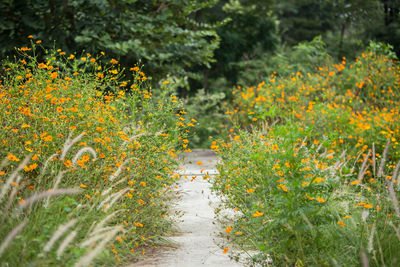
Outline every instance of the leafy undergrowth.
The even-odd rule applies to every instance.
[[[400,262],[400,216],[398,202],[400,198],[398,141],[400,137],[399,99],[400,95],[400,69],[397,63],[382,55],[365,52],[354,62],[343,61],[332,66],[322,66],[313,73],[294,73],[288,77],[277,77],[273,75],[256,87],[235,90],[235,104],[228,112],[250,130],[238,130],[230,136],[230,142],[216,141],[210,146],[223,158],[223,164],[219,165],[220,175],[214,179],[214,188],[227,199],[227,206],[238,211],[238,215],[232,225],[227,225],[225,234],[235,244],[246,250],[256,249],[259,253],[252,259],[255,264],[280,266],[360,266],[360,264],[376,266],[397,266]]]
[[[143,247],[161,242],[161,236],[170,229],[171,222],[166,215],[168,192],[178,175],[173,172],[177,165],[176,155],[179,151],[187,150],[187,136],[190,127],[195,126],[182,107],[180,100],[172,93],[166,82],[162,87],[157,97],[153,97],[145,75],[137,65],[131,69],[133,81],[123,80],[117,61],[113,59],[106,65],[99,63],[104,54],[97,57],[87,54],[81,56],[67,55],[61,50],[45,52],[43,62],[38,62],[36,55],[41,49],[32,41],[32,47],[20,48],[20,59],[4,61],[1,69],[0,98],[0,156],[1,160],[0,173],[0,255],[2,263],[12,266],[85,266],[91,264],[110,266],[133,261],[145,252]]]

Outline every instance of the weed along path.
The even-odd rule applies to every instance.
[[[131,266],[189,267],[206,266],[230,267],[243,266],[228,257],[228,253],[224,255],[223,250],[216,244],[221,243],[221,238],[217,236],[220,228],[215,218],[214,207],[216,207],[220,201],[210,190],[211,185],[207,179],[208,175],[212,176],[217,174],[216,163],[217,165],[217,158],[211,150],[196,150],[190,153],[185,153],[184,162],[182,168],[179,172],[182,176],[177,190],[178,198],[173,208],[175,210],[183,213],[177,222],[178,233],[168,238],[174,243],[175,248],[166,250],[157,255],[153,258],[137,263]]]

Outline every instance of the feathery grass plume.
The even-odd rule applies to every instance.
[[[364,250],[364,248],[362,248],[361,253],[361,257],[362,267],[369,267],[369,262],[366,254]]]
[[[145,132],[143,132],[138,134],[137,134],[128,138],[129,140],[130,141],[126,140],[121,144],[121,147],[124,147],[125,146],[130,142],[144,135],[149,134]]]
[[[64,144],[60,157],[60,160],[64,160],[66,155],[70,148],[82,138],[86,133],[86,131],[83,132],[79,135],[73,139],[71,141],[72,133],[75,131],[71,131],[67,139]]]
[[[122,171],[124,166],[125,166],[127,162],[128,164],[128,161],[132,159],[137,159],[135,158],[128,158],[124,160],[122,164],[118,167],[117,171],[112,174],[109,178],[109,179],[107,180],[112,181],[121,174]]]
[[[368,243],[368,247],[367,249],[369,253],[371,253],[373,249],[373,241],[375,233],[375,222],[372,227],[371,233],[370,234]]]
[[[312,231],[313,229],[314,231],[314,228],[312,224],[309,220],[306,215],[303,214],[305,213],[301,213],[301,215],[303,219]]]
[[[377,240],[380,256],[381,262],[382,263],[381,266],[386,266],[385,264],[383,252],[380,240],[378,237]]]
[[[114,238],[115,235],[119,232],[123,230],[122,226],[117,226],[112,230],[110,231],[105,234],[103,239],[94,249],[87,253],[83,256],[80,259],[75,265],[75,267],[79,267],[88,266],[92,260],[96,257],[98,253],[100,253],[103,248],[110,240]]]
[[[0,164],[0,171],[7,165],[9,161],[8,157],[7,157],[3,158],[3,159]]]
[[[87,239],[81,242],[79,246],[82,248],[86,247],[96,242],[104,237],[109,232],[105,232],[113,229],[117,226],[107,226],[102,228],[101,228],[93,232],[93,236],[91,236]]]
[[[58,154],[56,153],[52,155],[45,161],[45,163],[43,165],[42,169],[40,174],[42,175],[44,174],[46,169],[47,169],[49,162],[58,156]]]
[[[399,241],[400,241],[400,228],[396,227],[393,223],[394,222],[390,221],[388,223],[394,230]]]
[[[5,249],[9,246],[12,241],[20,232],[26,225],[28,220],[26,219],[22,222],[10,232],[7,235],[3,241],[0,246],[0,256],[1,256]]]
[[[97,158],[97,154],[95,150],[91,147],[85,147],[81,149],[75,154],[75,155],[72,161],[74,167],[76,167],[76,163],[79,158],[85,153],[88,152],[92,154],[94,158],[95,161]]]
[[[91,232],[90,239],[86,241],[81,244],[82,246],[86,246],[95,241],[92,240],[98,240],[97,236],[101,234],[101,233],[109,230],[115,227],[116,226],[107,226],[103,227]]]
[[[107,221],[111,219],[117,214],[120,212],[125,211],[125,209],[121,209],[121,210],[114,211],[114,212],[108,215],[102,220],[97,224],[94,226],[93,231],[93,232],[90,231],[92,229],[89,229],[88,233],[90,233],[90,235],[94,235],[93,234],[94,231],[95,232],[99,229],[103,227],[106,222],[107,224]]]
[[[359,172],[357,180],[360,181],[362,180],[365,174],[365,172],[369,165],[366,168],[366,165],[368,161],[368,159],[371,153],[371,150],[369,150],[367,154],[359,171]]]
[[[376,176],[376,156],[375,145],[376,144],[372,143],[372,158],[373,174],[375,178]]]
[[[400,177],[399,173],[400,167],[400,159],[396,165],[395,169],[393,173],[392,178],[393,183],[397,183],[397,187],[399,187],[400,186],[399,182],[400,184]]]
[[[78,232],[78,229],[70,232],[67,236],[62,242],[58,248],[56,252],[57,256],[57,259],[60,259],[63,253],[68,246],[74,239],[76,236]]]
[[[68,171],[66,170],[62,171],[60,171],[57,176],[56,179],[56,180],[52,189],[50,190],[54,190],[58,188],[58,185],[63,177],[63,175]],[[48,206],[50,201],[50,197],[46,199],[44,206],[46,209]]]
[[[10,195],[7,203],[4,209],[3,210],[3,216],[5,216],[8,210],[12,204],[13,201],[16,194],[18,190],[17,191],[17,187],[18,186],[14,187],[13,188]],[[21,179],[21,177],[22,176],[18,175],[16,180],[15,181],[16,184],[18,185]],[[22,188],[18,189],[21,190],[21,189]]]
[[[25,167],[31,158],[32,157],[32,153],[30,154],[24,158],[24,159],[17,167],[9,176],[5,183],[2,187],[0,194],[0,201],[2,200],[5,195],[8,191],[12,183],[17,176],[20,171]]]
[[[390,139],[389,137],[385,147],[380,163],[377,174],[377,177],[380,178],[384,175],[384,169],[385,163],[387,156],[390,144]]]
[[[50,197],[66,194],[77,194],[82,192],[82,190],[75,188],[64,188],[66,189],[61,189],[51,190],[43,192],[38,193],[33,195],[28,198],[21,204],[20,203],[19,209],[23,210],[23,209],[32,204],[40,200],[45,198]]]
[[[387,182],[387,189],[389,193],[390,198],[392,202],[395,213],[398,218],[400,218],[400,216],[399,203],[397,199],[396,194],[393,188],[393,182],[391,181],[389,182]]]
[[[57,189],[58,185],[61,181],[61,180],[66,172],[68,171],[66,170],[62,170],[64,171],[60,171],[57,176],[55,180],[54,187],[53,185],[53,190],[56,189]]]
[[[342,167],[343,163],[344,165],[346,161],[345,159],[346,151],[345,149],[339,157],[337,161],[335,162],[334,169],[338,170],[338,168],[339,170],[341,165]],[[342,158],[345,160],[340,160]]]
[[[44,245],[43,251],[46,252],[50,251],[54,244],[64,233],[68,231],[68,229],[72,227],[77,221],[77,219],[73,219],[68,222],[68,223],[59,226],[45,246]]]
[[[107,211],[108,211],[108,209],[112,207],[112,205],[122,197],[127,191],[131,189],[132,188],[126,188],[120,191],[115,194],[113,195],[115,195],[108,205],[106,206],[104,210]]]
[[[306,143],[308,137],[306,136],[301,142],[299,148],[299,150],[304,147],[305,147]]]

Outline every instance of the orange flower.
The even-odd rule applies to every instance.
[[[66,160],[64,163],[65,166],[68,167],[72,167],[72,163],[71,160]]]
[[[47,135],[49,136],[46,136],[42,138],[44,140],[42,141],[49,142],[53,141],[53,137],[51,135]]]
[[[256,211],[253,215],[253,217],[261,217],[263,214],[263,212]]]
[[[233,227],[226,227],[225,229],[226,233],[230,233],[232,231]]]
[[[110,61],[110,63],[114,64],[118,64],[118,61],[112,58]]]
[[[255,190],[252,188],[249,189],[245,191],[249,194],[250,194],[254,192]]]
[[[58,73],[56,72],[52,72],[50,76],[51,76],[52,79],[54,79],[58,77]]]
[[[197,161],[197,165],[203,165],[203,162],[201,161]]]
[[[343,221],[338,221],[337,223],[342,227],[343,227],[347,224],[343,223]]]
[[[12,154],[8,154],[8,159],[11,161],[19,161],[21,160]]]
[[[227,247],[223,249],[223,254],[226,254],[228,252],[229,248]]]

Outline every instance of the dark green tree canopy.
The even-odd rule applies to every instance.
[[[26,45],[28,34],[43,40],[44,46],[53,46],[54,40],[57,47],[69,52],[81,51],[94,52],[104,51],[111,57],[119,58],[123,65],[132,65],[140,59],[145,64],[145,68],[156,76],[161,77],[167,73],[183,75],[186,68],[194,64],[202,64],[207,66],[213,59],[213,52],[218,47],[219,39],[215,31],[215,26],[199,20],[197,15],[199,11],[214,5],[217,1],[173,0],[155,1],[141,0],[17,0],[6,0],[0,2],[0,57],[11,54],[15,47]]]

